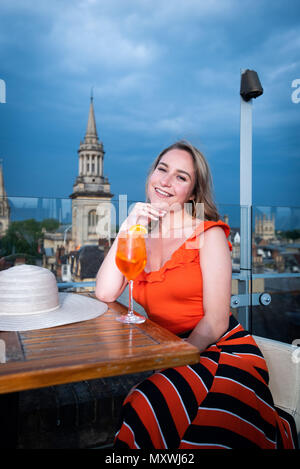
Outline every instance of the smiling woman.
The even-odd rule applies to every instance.
[[[196,212],[195,208],[199,203],[204,204],[204,219],[218,221],[219,215],[216,206],[213,200],[213,194],[212,179],[210,169],[204,156],[200,151],[189,143],[182,141],[174,144],[168,147],[160,153],[151,166],[146,183],[146,189],[147,199],[150,200],[150,195],[155,193],[157,197],[168,198],[171,204],[176,203],[176,195],[167,190],[168,184],[170,185],[172,174],[176,182],[176,189],[174,189],[179,196],[179,201],[186,197],[186,201],[194,201],[194,209],[192,215],[196,217]],[[170,167],[170,162],[173,155],[178,157],[178,167]],[[159,179],[159,174],[163,174],[163,178]],[[159,180],[161,180],[161,188],[159,185]],[[190,190],[193,194],[187,194]]]
[[[124,401],[121,427],[115,438],[116,449],[253,448],[292,448],[294,444],[291,436],[292,420],[282,419],[275,408],[268,384],[268,370],[263,356],[253,338],[237,321],[230,311],[231,283],[231,244],[227,241],[230,231],[229,226],[219,219],[212,196],[210,171],[203,155],[188,142],[177,142],[159,154],[151,168],[146,187],[148,203],[138,202],[123,224],[116,239],[99,270],[96,283],[96,296],[103,301],[113,301],[122,293],[127,283],[116,264],[116,250],[118,239],[130,226],[139,224],[147,228],[153,223],[146,239],[147,260],[143,271],[134,278],[134,298],[144,309],[150,319],[186,340],[200,350],[200,360],[198,364],[162,370],[155,373],[135,387]],[[186,205],[191,201],[204,204],[204,220],[186,212]]]
[[[179,149],[174,149],[163,155],[151,176],[148,183],[148,196],[153,204],[157,198],[159,202],[160,198],[161,199],[172,205],[176,203],[181,205],[187,201],[195,199],[192,193],[194,187],[195,179],[193,162],[190,157],[190,155],[183,150]]]

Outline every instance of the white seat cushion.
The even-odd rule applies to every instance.
[[[296,424],[298,435],[300,435],[300,351],[299,347],[278,341],[253,335],[253,337],[263,354],[267,364],[270,378],[269,385],[275,405],[290,413],[294,418]]]

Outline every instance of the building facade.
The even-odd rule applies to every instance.
[[[256,216],[255,219],[255,237],[257,237],[267,241],[274,239],[275,239],[275,216],[270,217],[270,218],[265,215],[265,214],[261,217],[262,216]]]

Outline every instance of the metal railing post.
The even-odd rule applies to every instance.
[[[242,307],[238,314],[239,320],[244,327],[251,332],[250,327],[251,326],[250,315],[252,311],[252,99],[257,97],[263,94],[263,89],[260,83],[258,75],[255,71],[247,69],[241,71],[240,106],[240,207],[240,223],[241,227],[240,246],[240,277],[239,288],[243,289],[243,293],[246,299],[246,305]]]
[[[240,308],[238,314],[238,319],[245,329],[250,330],[250,319],[252,292],[252,260],[251,256],[252,238],[252,100],[246,102],[241,96],[240,119],[240,271],[239,292],[248,296],[248,305]]]

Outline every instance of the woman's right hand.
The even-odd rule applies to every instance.
[[[118,239],[116,238],[105,258],[99,270],[97,275],[95,292],[98,299],[105,302],[111,302],[116,300],[124,290],[127,284],[127,281],[116,265],[115,260],[117,249]],[[164,216],[167,212],[148,203],[137,202],[132,210],[121,226],[118,236],[122,236],[122,232],[127,231],[132,226],[136,224],[141,224],[148,228],[149,221],[157,221],[160,217]]]
[[[160,217],[163,217],[167,213],[166,210],[161,209],[156,207],[149,203],[137,202],[132,210],[121,226],[121,230],[119,231],[128,230],[132,225],[140,224],[147,227],[149,223],[153,220],[154,221],[158,221]]]

